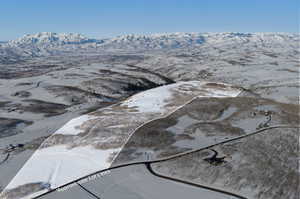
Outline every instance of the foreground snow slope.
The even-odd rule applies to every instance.
[[[182,82],[160,87],[142,92],[131,97],[121,103],[113,105],[74,119],[70,121],[46,140],[27,162],[8,185],[0,197],[9,199],[16,198],[31,198],[46,192],[50,189],[55,188],[92,173],[104,169],[109,168],[126,142],[138,127],[151,120],[164,117],[186,104],[196,97],[236,97],[241,91],[241,89],[225,84],[194,81]]]

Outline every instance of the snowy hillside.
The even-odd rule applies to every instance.
[[[123,102],[74,119],[70,121],[64,126],[56,131],[52,136],[48,138],[26,163],[9,184],[4,191],[1,196],[6,199],[32,198],[48,191],[45,185],[49,185],[48,188],[53,189],[77,179],[100,170],[109,168],[116,157],[125,145],[130,136],[132,136],[136,130],[146,123],[153,120],[163,118],[189,103],[196,98],[217,97],[215,98],[236,97],[241,93],[241,89],[230,85],[208,82],[190,81],[192,82],[181,82],[148,90],[133,96]],[[161,93],[168,93],[162,96]]]
[[[299,42],[299,36],[292,34],[268,33],[257,33],[253,34],[247,33],[173,33],[169,34],[156,34],[148,36],[128,35],[115,38],[109,40],[100,46],[106,46],[118,48],[146,49],[170,49],[186,47],[195,47],[207,44],[215,45],[216,44],[226,44],[249,43],[254,43],[258,45],[275,45],[287,43],[292,45],[296,42]]]
[[[51,46],[56,46],[70,44],[75,44],[79,45],[81,44],[97,42],[97,40],[88,38],[80,34],[75,33],[75,34],[71,33],[67,34],[65,33],[57,34],[59,33],[45,32],[40,32],[42,33],[32,34],[28,34],[22,37],[15,40],[8,41],[8,45],[13,47],[25,47],[23,48],[32,47],[36,47],[40,46],[44,47]]]
[[[0,45],[0,56],[8,58],[17,56],[24,57],[30,57],[62,54],[68,52],[84,51],[89,52],[94,52],[106,50],[144,51],[155,50],[165,50],[185,48],[199,48],[205,46],[210,46],[213,48],[227,47],[239,45],[246,45],[254,49],[261,48],[273,48],[295,49],[299,43],[299,35],[294,34],[274,33],[179,33],[144,35],[127,35],[109,39],[96,39],[88,38],[80,34],[75,34],[71,33],[67,34],[63,33],[61,34],[55,33],[44,32],[31,35],[27,35]]]

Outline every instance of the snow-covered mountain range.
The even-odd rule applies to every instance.
[[[94,39],[86,37],[80,34],[68,33],[70,34],[60,33],[41,32],[36,34],[26,35],[18,39],[9,41],[5,43],[0,43],[0,55],[2,58],[19,57],[29,57],[55,55],[68,52],[83,51],[111,51],[115,50],[132,51],[166,50],[185,48],[194,48],[206,46],[212,46],[217,48],[224,45],[229,47],[231,46],[246,45],[255,48],[263,48],[265,47],[290,49],[291,48],[295,49],[299,44],[299,35],[295,34],[279,33],[176,33],[145,35],[129,35],[121,36],[109,39]]]
[[[76,44],[80,45],[81,44],[97,42],[97,40],[88,38],[80,34],[75,33],[75,34],[71,33],[67,34],[63,33],[61,34],[49,32],[40,32],[42,33],[32,34],[28,34],[20,38],[8,42],[8,45],[18,47],[32,47],[37,46],[35,47],[42,46],[40,47],[61,46],[71,44]]]

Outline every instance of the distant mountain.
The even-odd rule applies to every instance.
[[[164,50],[171,50],[185,48],[199,48],[205,46],[209,46],[217,48],[226,46],[228,48],[233,47],[237,47],[241,45],[246,45],[252,48],[270,48],[297,49],[299,44],[299,35],[295,34],[277,33],[179,33],[144,35],[127,35],[109,39],[98,39],[88,38],[80,34],[72,33],[60,33],[43,32],[24,36],[15,40],[0,44],[0,61],[4,59],[28,57],[54,55],[73,52],[108,51],[120,50],[125,51],[141,51]]]
[[[193,45],[197,45],[201,44],[206,41],[202,34],[194,33],[172,33],[170,34],[156,34],[147,36],[143,35],[127,35],[114,38],[108,40],[102,44],[101,45],[101,46],[110,48],[123,49],[129,49],[133,50],[138,49],[148,50],[159,49],[169,49],[185,47]]]
[[[30,35],[26,35],[18,39],[9,41],[0,45],[0,62],[8,62],[8,63],[16,61],[20,59],[31,57],[44,56],[60,54],[69,52],[73,52],[81,48],[86,48],[89,44],[94,45],[102,42],[101,40],[91,39],[84,36],[80,34],[70,33],[69,34],[61,33],[62,34],[47,32],[43,32],[39,33]]]
[[[88,38],[82,35],[83,34],[71,33],[67,34],[65,33],[57,34],[59,33],[45,32],[40,32],[42,33],[33,34],[29,34],[15,40],[9,41],[8,44],[9,46],[22,47],[32,47],[37,46],[35,47],[41,46],[46,47],[55,46],[59,46],[72,44],[75,45],[79,45],[87,43],[93,43],[97,42],[97,40]]]

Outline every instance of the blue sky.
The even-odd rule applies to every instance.
[[[25,34],[40,32],[75,32],[82,33],[88,36],[99,38],[133,33],[140,34],[145,34],[169,32],[276,32],[299,32],[299,4],[298,0],[79,0],[2,0],[0,6],[0,40],[14,39]]]

